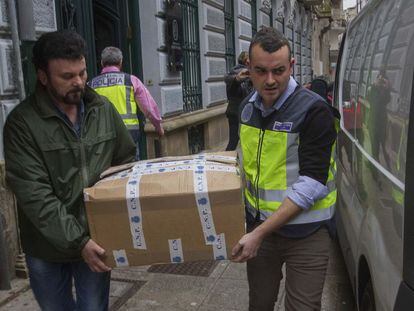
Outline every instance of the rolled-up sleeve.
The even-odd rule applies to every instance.
[[[309,208],[313,206],[316,201],[325,197],[330,192],[327,186],[307,176],[300,176],[298,179],[287,192],[287,197],[304,210],[308,210]]]
[[[335,116],[336,111],[325,103],[320,101],[309,110],[300,133],[298,154],[299,152],[299,177],[288,191],[288,197],[299,206],[306,210],[313,206],[315,202],[323,198],[330,193],[326,185],[329,173],[332,151],[332,147],[336,139]]]

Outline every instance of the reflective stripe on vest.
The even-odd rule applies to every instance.
[[[298,133],[290,133],[281,131],[267,130],[262,130],[253,126],[241,124],[240,130],[241,144],[243,156],[243,167],[246,179],[246,187],[244,191],[246,204],[247,208],[252,215],[255,215],[259,209],[262,217],[267,218],[277,210],[287,195],[287,191],[299,177],[299,160],[298,156],[299,138]],[[287,224],[297,224],[317,222],[332,218],[334,211],[336,200],[336,191],[335,178],[336,174],[335,151],[335,143],[332,148],[330,166],[328,174],[327,186],[329,190],[329,194],[325,197],[317,201],[308,211],[304,211]]]
[[[97,93],[106,97],[113,104],[123,120],[128,129],[139,129],[139,121],[137,117],[137,104],[135,100],[134,91],[132,83],[129,75],[124,73],[113,72],[103,74],[93,79],[90,83],[91,87],[94,88]]]

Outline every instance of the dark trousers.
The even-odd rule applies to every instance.
[[[139,150],[140,146],[140,130],[138,129],[131,129],[133,130],[129,130],[129,132],[134,141],[136,145],[136,150],[135,161],[139,161],[140,159],[140,154]]]
[[[282,265],[286,263],[285,289],[286,287],[285,308],[286,311],[315,311],[321,309],[321,298],[327,267],[331,240],[327,228],[323,227],[306,238],[298,239],[291,239],[282,237],[274,234],[264,239],[257,256],[247,262],[247,271],[249,287],[249,311],[273,311],[275,303],[278,297],[280,282],[282,278]]]
[[[236,149],[239,139],[239,135],[238,131],[239,125],[239,121],[238,116],[228,115],[227,114],[229,129],[229,141],[227,147],[226,146],[226,151],[231,151]]]

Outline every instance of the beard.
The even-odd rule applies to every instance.
[[[85,92],[84,88],[80,87],[75,87],[68,91],[67,93],[63,95],[58,93],[58,92],[53,86],[49,86],[49,91],[54,98],[60,102],[61,102],[67,105],[79,105],[83,97]]]
[[[84,88],[78,87],[76,87],[65,94],[65,95],[62,99],[65,104],[70,105],[79,105],[84,95]]]

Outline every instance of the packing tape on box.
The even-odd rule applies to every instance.
[[[205,165],[207,171],[213,171],[230,172],[237,173],[238,169],[232,165],[214,162],[203,161],[197,160],[198,161],[192,160],[188,161],[176,161],[176,167],[171,164],[173,162],[146,163],[148,164],[140,163],[135,165],[130,170],[118,172],[111,175],[102,179],[95,184],[97,185],[105,181],[115,180],[120,179],[127,178],[131,176],[131,172],[135,172],[144,175],[160,173],[168,173],[176,171],[188,170],[192,170],[195,163],[196,164]]]
[[[203,231],[206,245],[212,245],[213,249],[214,258],[219,260],[220,259],[227,259],[227,253],[224,233],[217,235],[215,228],[208,192],[207,177],[206,173],[207,165],[198,164],[194,164],[193,175],[195,197],[198,210]],[[200,155],[199,159],[201,160],[204,158]]]
[[[145,239],[142,224],[142,214],[140,202],[139,197],[139,186],[140,180],[142,175],[138,174],[132,174],[128,181],[126,185],[126,199],[132,239],[134,249],[146,249]]]
[[[206,171],[205,165],[199,164],[193,164],[193,181],[195,197],[197,207],[204,236],[205,241],[206,245],[212,245],[216,242],[217,238],[216,230],[215,229],[208,191]]]
[[[180,263],[184,262],[182,243],[181,239],[169,239],[168,242],[169,245],[170,259],[172,263]],[[224,234],[219,234],[216,243],[212,245],[213,249],[214,259],[217,260],[223,260],[227,259],[227,253]],[[113,250],[113,255],[115,263],[117,267],[128,267],[129,265],[128,259],[126,253],[124,249],[118,250]]]
[[[213,249],[214,259],[217,260],[224,260],[228,258],[227,255],[227,250],[225,241],[225,237],[224,233],[222,233],[217,236],[217,238],[216,243],[212,245]]]
[[[179,263],[184,262],[184,259],[182,245],[181,239],[169,239],[168,242],[169,245],[170,259],[172,263]]]
[[[205,155],[201,154],[191,159],[184,159],[180,160],[168,161],[168,158],[163,158],[164,160],[144,160],[137,163],[134,167],[148,167],[150,166],[155,167],[159,167],[172,166],[186,164],[192,164],[202,162],[208,162],[215,163],[213,162],[224,164],[236,164],[236,159],[235,157],[215,155]]]
[[[186,161],[165,162],[153,163],[149,163],[145,164],[141,163],[136,165],[131,169],[134,171],[139,171],[143,174],[151,174],[158,173],[179,171],[186,170],[192,170],[193,165],[203,165],[207,168],[205,170],[216,171],[237,172],[237,168],[234,166],[226,164],[216,162],[199,160],[188,160]]]
[[[170,261],[173,263],[180,263],[184,262],[183,250],[182,243],[181,239],[170,239],[168,240],[170,256]],[[213,251],[213,255],[215,260],[223,260],[227,259],[227,252],[225,240],[225,235],[222,233],[217,236],[216,242],[212,245]]]
[[[147,249],[142,224],[142,215],[139,197],[139,186],[140,180],[143,175],[147,175],[161,173],[166,173],[189,170],[193,171],[193,179],[195,198],[202,228],[206,245],[215,245],[218,239],[215,229],[208,192],[206,171],[212,171],[237,172],[237,168],[231,165],[213,162],[207,162],[205,156],[201,155],[194,159],[168,162],[144,163],[137,163],[132,169],[132,173],[121,172],[104,179],[108,180],[129,177],[126,187],[126,197],[133,247],[136,249]],[[221,160],[234,160],[234,158],[222,156]]]
[[[121,250],[113,250],[113,255],[115,263],[117,267],[125,267],[129,266],[129,264],[126,253],[124,249],[119,249]]]

